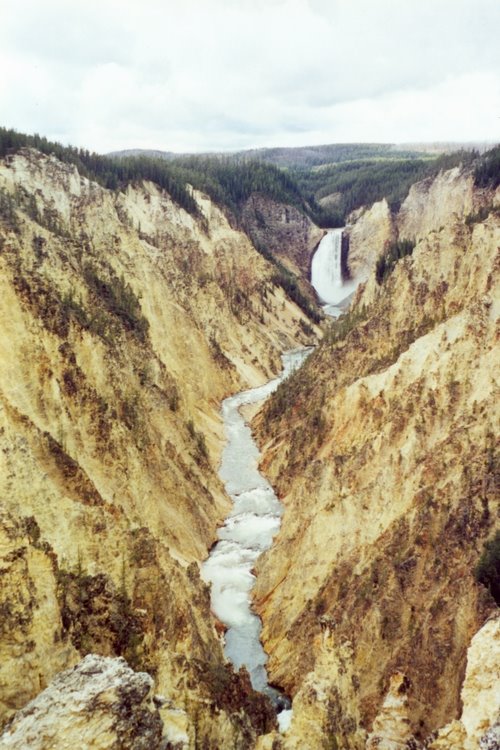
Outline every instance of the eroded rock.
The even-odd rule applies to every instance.
[[[148,674],[135,672],[129,668],[124,659],[102,657],[90,654],[76,666],[59,674],[45,690],[16,714],[0,739],[0,747],[11,750],[66,750],[73,747],[82,750],[107,750],[111,748],[133,750],[153,750],[159,747],[162,734],[162,721],[153,700],[153,680]]]

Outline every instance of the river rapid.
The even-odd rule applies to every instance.
[[[237,670],[244,665],[247,669],[254,688],[269,695],[278,710],[288,714],[289,701],[268,684],[266,665],[267,658],[260,641],[261,621],[251,608],[251,591],[256,580],[252,571],[260,554],[269,548],[280,526],[283,507],[269,483],[258,471],[260,455],[248,425],[240,412],[242,405],[257,403],[267,398],[289,374],[301,365],[313,348],[289,351],[282,356],[283,370],[280,376],[259,387],[241,392],[224,400],[221,409],[227,442],[223,452],[219,474],[233,503],[231,512],[218,532],[218,541],[213,547],[207,560],[203,563],[201,573],[203,579],[211,584],[211,607],[218,619],[226,625],[225,654]]]

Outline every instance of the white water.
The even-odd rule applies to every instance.
[[[325,303],[323,308],[326,314],[336,317],[342,312],[341,303],[356,289],[358,282],[350,281],[344,282],[342,276],[341,254],[343,229],[329,229],[321,241],[313,257],[311,267],[311,283],[321,300]]]
[[[260,387],[245,391],[228,398],[221,404],[227,442],[223,454],[219,474],[233,502],[233,509],[218,533],[219,540],[213,548],[208,559],[203,563],[201,573],[204,580],[211,583],[211,603],[213,612],[228,628],[225,637],[225,653],[237,670],[244,664],[248,670],[253,687],[270,695],[281,708],[286,707],[286,699],[280,699],[279,693],[268,685],[265,665],[267,658],[260,642],[261,620],[251,611],[250,592],[255,581],[252,570],[259,555],[271,546],[272,540],[279,528],[283,508],[271,486],[258,470],[260,455],[249,428],[239,410],[242,405],[256,403],[266,398],[278,387],[279,383],[301,364],[311,350],[307,349],[285,353],[282,358],[283,368],[282,375]]]

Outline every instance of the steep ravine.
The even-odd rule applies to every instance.
[[[267,658],[260,641],[261,623],[251,608],[251,591],[255,578],[252,571],[259,556],[271,546],[273,538],[278,530],[283,509],[271,486],[258,470],[259,453],[241,410],[245,407],[257,405],[270,396],[289,375],[301,365],[311,349],[300,349],[284,353],[282,358],[283,370],[279,376],[260,387],[244,391],[228,398],[221,404],[227,442],[224,449],[219,474],[233,503],[231,512],[218,532],[219,540],[202,566],[202,578],[211,584],[211,601],[213,611],[225,627],[225,654],[237,670],[244,665],[249,673],[253,687],[269,696],[278,709],[288,708],[288,701],[269,685],[265,666]]]
[[[297,375],[268,402],[254,424],[264,456],[262,467],[286,507],[281,528],[272,548],[259,560],[255,602],[264,624],[262,636],[271,679],[293,696],[294,717],[288,734],[261,739],[258,748],[386,748],[418,747],[479,749],[480,737],[497,732],[493,725],[500,706],[497,686],[499,625],[494,602],[473,575],[484,545],[498,527],[499,319],[500,195],[474,188],[471,175],[455,170],[414,188],[397,216],[390,219],[403,238],[410,233],[417,241],[413,254],[398,262],[389,277],[377,284],[373,271],[357,294],[353,310],[337,323]],[[472,217],[482,204],[492,207],[486,220]],[[371,247],[368,233],[364,244],[377,257],[386,247]]]
[[[4,724],[52,681],[56,674],[77,664],[85,655],[124,656],[134,669],[147,671],[154,679],[153,690],[165,697],[161,709],[165,738],[177,748],[246,748],[275,722],[268,703],[252,690],[247,676],[227,668],[210,608],[208,589],[199,577],[199,566],[230,506],[216,471],[224,441],[218,405],[229,393],[264,383],[279,370],[281,351],[309,343],[310,322],[272,281],[273,269],[242,232],[232,229],[223,212],[201,194],[194,194],[204,220],[190,216],[153,183],[137,183],[122,191],[108,191],[80,176],[75,168],[26,148],[0,162],[0,571],[0,723]],[[88,730],[91,736],[93,716],[87,715]]]

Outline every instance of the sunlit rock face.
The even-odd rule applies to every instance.
[[[346,229],[346,233],[349,239],[349,251],[347,259],[347,266],[352,277],[364,281],[368,278],[376,263],[377,259],[385,249],[396,237],[396,229],[393,215],[385,198],[369,207],[364,207],[353,212],[348,219],[349,225]]]
[[[162,721],[152,695],[153,681],[149,674],[133,672],[124,660],[89,655],[75,667],[59,674],[47,688],[24,708],[18,712],[0,739],[0,747],[13,750],[64,750],[69,747],[84,747],[90,750],[107,750],[112,747],[125,747],[131,750],[146,750],[159,747],[163,729]]]
[[[473,574],[485,542],[493,536],[499,509],[496,485],[496,435],[500,419],[497,376],[500,366],[498,347],[500,218],[494,209],[485,221],[464,221],[464,210],[456,211],[455,195],[469,195],[469,175],[462,175],[463,191],[454,171],[410,192],[399,224],[420,237],[411,255],[399,261],[384,283],[378,283],[373,272],[357,293],[354,307],[290,383],[289,398],[280,400],[271,398],[255,425],[264,454],[262,467],[285,505],[281,528],[271,550],[258,563],[255,602],[264,624],[262,636],[271,679],[293,696],[293,719],[280,745],[287,750],[307,746],[308,731],[318,747],[343,746],[364,750],[368,737],[387,742],[394,728],[395,742],[420,744],[461,714],[461,695],[469,645],[495,607],[485,588],[476,582]],[[438,227],[425,211],[417,233],[418,205],[412,207],[411,195],[440,195],[445,206],[447,184],[452,192],[448,211],[440,214]],[[471,743],[495,733],[493,714],[471,728]],[[399,704],[388,689],[395,674],[402,674],[409,685]],[[473,205],[500,205],[499,194],[474,191]],[[486,683],[495,672],[492,663],[484,659]],[[460,738],[466,731],[466,721],[450,730]]]

